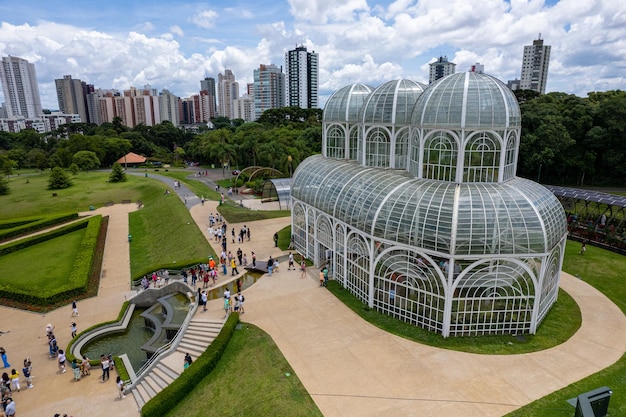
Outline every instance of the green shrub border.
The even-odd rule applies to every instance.
[[[127,299],[123,304],[117,317],[115,320],[99,323],[88,328],[82,331],[73,339],[69,342],[65,351],[67,360],[70,364],[76,357],[71,353],[74,342],[79,339],[80,336],[101,327],[112,324],[118,324],[122,319],[130,303]],[[114,357],[115,369],[116,367],[118,373],[124,381],[131,379],[125,367],[122,360],[118,357]],[[92,367],[100,367],[100,358],[90,358],[89,364],[90,363]]]
[[[179,263],[174,264],[170,263],[157,264],[131,278],[131,284],[138,285],[136,283],[140,282],[144,275],[150,276],[153,272],[165,269],[170,270],[177,270],[188,269],[203,263],[208,263],[208,256],[194,260],[186,261]],[[214,258],[217,256],[215,254]]]
[[[68,213],[70,214],[65,214],[43,217],[40,216],[27,218],[12,219],[7,221],[0,222],[0,242],[8,240],[15,237],[25,235],[42,229],[78,219],[78,213]]]
[[[17,290],[9,286],[0,286],[0,299],[11,300],[15,302],[29,304],[34,306],[47,307],[69,299],[76,298],[86,292],[90,282],[90,276],[93,272],[95,267],[94,260],[103,221],[101,214],[82,221],[68,225],[44,234],[28,237],[15,242],[0,246],[0,256],[8,254],[57,237],[85,228],[86,229],[67,282],[64,286],[54,289],[54,293],[40,291],[34,288],[30,291]]]
[[[203,353],[176,379],[142,407],[141,412],[141,417],[159,417],[163,415],[164,411],[171,408],[172,404],[176,404],[183,400],[208,374],[214,370],[222,356],[239,322],[239,313],[231,313],[219,334]]]

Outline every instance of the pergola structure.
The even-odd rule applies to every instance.
[[[326,105],[323,127],[323,155],[312,156],[301,163],[294,174],[292,185],[292,230],[296,249],[319,265],[327,265],[333,277],[371,308],[445,336],[534,333],[557,298],[559,279],[567,233],[565,214],[560,203],[552,193],[541,185],[515,176],[521,124],[519,107],[512,92],[496,78],[483,74],[469,72],[453,74],[426,87],[408,80],[393,81],[373,90],[363,99],[366,87],[346,87],[331,96]],[[341,106],[351,107],[339,112]]]

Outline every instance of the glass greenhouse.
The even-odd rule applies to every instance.
[[[310,157],[298,166],[292,181],[292,229],[297,250],[320,265],[328,265],[332,276],[367,305],[393,317],[448,336],[534,333],[556,299],[566,238],[566,219],[561,205],[551,192],[539,184],[515,176],[521,119],[518,104],[513,94],[498,80],[488,75],[469,72],[455,74],[439,80],[428,87],[408,80],[392,81],[373,90],[363,99],[366,89],[360,85],[344,87],[332,96],[326,104],[334,109],[327,116],[325,108],[323,131],[323,154]],[[359,100],[351,97],[356,90]]]

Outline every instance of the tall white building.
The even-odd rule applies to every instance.
[[[449,62],[446,56],[441,56],[434,62],[429,64],[430,68],[429,75],[429,84],[439,79],[444,77],[455,73],[456,64],[452,62]]]
[[[282,69],[272,64],[267,65],[261,64],[258,69],[254,69],[254,99],[255,119],[257,119],[262,115],[264,111],[269,109],[285,107],[285,76],[282,72]]]
[[[307,52],[307,48],[302,45],[285,53],[286,96],[286,105],[304,108],[318,108],[318,87],[319,71],[318,54],[314,52]]]
[[[544,45],[540,34],[539,39],[533,41],[533,44],[524,46],[523,58],[520,83],[520,89],[526,89],[535,91],[541,94],[545,93],[548,74],[551,46],[549,45]]]
[[[42,109],[35,69],[34,65],[24,59],[16,57],[9,56],[2,58],[2,64],[0,67],[0,79],[4,95],[6,112],[8,117],[21,116],[28,118],[34,118],[42,115]]]
[[[218,111],[218,115],[226,117],[230,119],[234,118],[233,110],[232,106],[233,100],[239,97],[239,87],[234,75],[230,69],[226,69],[223,74],[218,74],[218,104],[219,102]]]
[[[233,101],[234,119],[242,119],[247,122],[254,121],[255,119],[254,102],[254,98],[246,93],[245,95]]]
[[[159,103],[160,121],[169,120],[174,126],[178,126],[180,124],[179,111],[179,97],[165,89],[163,89],[159,96]]]

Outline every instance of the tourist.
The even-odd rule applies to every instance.
[[[224,297],[224,308],[225,314],[224,318],[227,318],[229,314],[229,310],[230,306],[229,302],[229,298],[226,297],[226,294]]]
[[[278,247],[278,242],[279,238],[278,233],[275,233],[273,237],[274,243],[275,243],[275,247]]]
[[[84,356],[80,366],[82,375],[84,376],[86,375],[90,375],[90,369],[91,365],[87,356]]]
[[[119,393],[119,399],[126,398],[126,397],[124,393],[124,383],[119,375],[118,375],[116,379],[116,383]]]
[[[292,253],[290,252],[289,251],[288,262],[288,270],[292,270],[293,268],[295,271],[294,261],[294,257]]]
[[[4,404],[5,414],[7,417],[11,417],[15,416],[16,412],[15,402],[13,401],[11,397],[9,397],[5,400]]]
[[[243,295],[239,292],[237,295],[237,296],[239,303],[239,312],[240,314],[244,314],[244,303],[245,299]]]
[[[584,255],[586,251],[586,242],[583,241],[582,244],[581,248],[579,252],[580,255]]]
[[[234,276],[239,274],[237,267],[237,265],[235,260],[234,258],[230,260],[231,264],[231,276]]]
[[[5,368],[9,368],[11,366],[7,359],[6,350],[2,347],[0,347],[0,356],[2,360],[4,369]]]
[[[270,256],[267,262],[267,268],[269,276],[271,276],[273,272],[274,260],[271,255]]]
[[[11,381],[9,376],[7,372],[3,372],[2,374],[1,381],[2,385],[6,391],[11,392]]]
[[[243,254],[242,263],[245,267],[246,266],[248,265],[247,254],[245,253]]]
[[[17,369],[12,369],[11,371],[11,375],[10,375],[12,386],[14,390],[17,390],[17,392],[20,392],[20,380],[19,373],[15,370]]]
[[[77,359],[73,359],[71,363],[71,365],[73,372],[74,376],[74,380],[76,381],[80,380],[81,376],[80,364],[79,364]]]
[[[240,266],[244,264],[242,262],[243,258],[243,253],[241,249],[242,248],[238,248],[238,249],[236,253],[238,261]]]
[[[323,269],[324,281],[324,286],[327,286],[328,278],[328,268],[326,265]]]
[[[66,356],[64,351],[60,349],[59,348],[58,355],[58,365],[60,373],[65,373],[66,371],[65,363],[66,361]]]
[[[306,277],[306,264],[304,260],[304,258],[301,262],[301,274],[300,278],[302,279]]]
[[[70,325],[71,333],[71,337],[72,339],[76,337],[77,333],[77,324],[74,322],[73,321]]]
[[[24,367],[23,365],[22,373],[24,377],[27,384],[27,388],[31,388],[35,385],[32,384],[31,363],[29,358],[28,358],[24,360]]]
[[[77,316],[75,317],[79,316],[79,314],[76,300],[75,299],[72,303],[72,313],[71,315],[72,317]]]
[[[252,260],[252,265],[254,269],[256,266],[256,256],[255,252],[251,252]]]
[[[319,275],[320,287],[323,287],[324,285],[324,274],[323,269],[321,269]]]
[[[109,379],[110,373],[109,375],[109,370],[110,364],[108,359],[103,353],[100,358],[102,371],[102,382],[104,382]]]
[[[201,300],[203,307],[203,311],[207,311],[207,302],[208,300],[207,293],[206,291],[202,291],[201,296]]]

